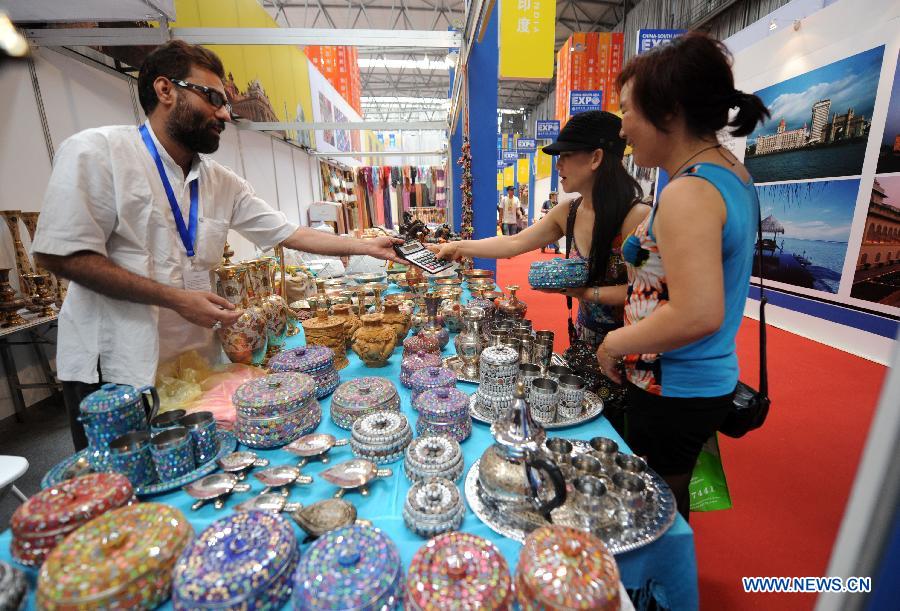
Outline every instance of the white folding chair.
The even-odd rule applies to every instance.
[[[12,483],[25,474],[29,466],[27,459],[18,456],[0,455],[0,496],[7,486],[9,486],[13,494],[23,503],[29,499]]]

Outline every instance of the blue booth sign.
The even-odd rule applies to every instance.
[[[518,153],[515,151],[503,151],[502,156],[502,160],[505,162],[511,162],[513,163],[517,161],[518,157]]]
[[[501,160],[497,160],[497,169],[499,170],[503,170],[508,165],[507,162]]]
[[[602,90],[593,90],[591,91],[572,91],[570,94],[569,115],[575,115],[584,112],[598,110],[602,110]]]
[[[638,32],[636,53],[640,54],[662,44],[668,43],[686,32],[686,30],[680,29],[640,29]]]
[[[558,138],[560,127],[560,121],[556,120],[538,120],[536,123],[536,129],[535,131],[537,139],[548,139],[552,140]]]
[[[516,145],[518,153],[532,153],[536,151],[536,140],[533,138],[518,138]]]

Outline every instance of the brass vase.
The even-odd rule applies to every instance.
[[[51,295],[50,278],[48,273],[36,273],[23,276],[29,285],[33,286],[33,294],[29,297],[30,301],[35,307],[38,314],[43,317],[53,316],[55,313],[51,306],[55,301],[55,296]]]
[[[25,306],[25,302],[22,298],[17,298],[15,290],[10,286],[9,277],[10,268],[0,268],[0,328],[6,328],[22,324],[26,322],[18,313],[18,310]]]
[[[385,324],[383,315],[379,313],[365,314],[361,317],[362,325],[354,334],[352,340],[352,349],[368,367],[380,367],[385,366],[396,345],[396,333],[393,326]]]
[[[418,334],[437,340],[439,345],[442,349],[446,346],[449,340],[449,331],[444,327],[443,322],[438,316],[438,309],[442,298],[436,294],[429,294],[424,298],[427,315],[427,320],[420,330]]]
[[[22,242],[19,227],[19,221],[21,217],[22,211],[18,210],[6,210],[0,212],[7,224],[12,236],[16,263],[16,267],[20,280],[20,292],[24,295],[32,295],[34,291],[33,287],[29,285],[25,276],[34,273],[30,260]],[[33,312],[39,311],[43,308],[37,306],[32,303],[26,303],[26,307]]]
[[[50,294],[54,296],[57,307],[61,307],[66,294],[66,287],[62,279],[47,271],[40,267],[35,260],[34,265],[34,272],[40,274],[45,273],[49,274],[50,290]],[[33,243],[37,228],[38,220],[40,213],[31,211],[32,212],[22,212],[20,217],[28,232],[30,240]]]

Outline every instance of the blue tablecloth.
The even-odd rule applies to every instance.
[[[649,588],[663,605],[672,609],[698,609],[698,582],[692,530],[679,515],[673,526],[658,541],[639,549],[616,557],[625,587],[629,589]],[[370,486],[370,494],[366,497],[354,492],[344,497],[356,505],[359,517],[368,520],[388,534],[398,547],[404,566],[408,568],[414,554],[425,541],[405,528],[401,512],[410,483],[403,473],[402,460],[387,466],[393,469],[394,476],[376,480]],[[224,509],[216,511],[210,504],[191,512],[192,499],[180,490],[142,500],[168,504],[182,510],[198,533],[216,519],[227,515],[229,508],[259,493],[264,486],[252,476],[245,480],[254,487],[250,493],[233,495]],[[347,354],[351,364],[340,372],[342,381],[368,376],[388,377],[397,385],[401,398],[401,408],[414,427],[417,415],[411,407],[410,391],[398,383],[402,348],[398,347],[385,368],[369,369],[352,353]],[[492,540],[507,559],[511,572],[515,571],[521,545],[492,531],[468,509],[461,530]],[[292,487],[289,499],[306,505],[333,495],[336,488],[316,475],[328,466],[316,461],[303,468],[304,473],[312,475],[315,481],[312,485]],[[596,436],[610,437],[624,447],[624,443],[606,419],[602,418],[576,427],[552,431],[551,435],[586,440]],[[472,464],[492,442],[488,425],[474,422],[472,436],[462,444],[466,466],[460,485]],[[331,396],[322,400],[323,418],[317,431],[331,433],[339,437],[349,437],[349,433],[334,425],[329,416]],[[296,464],[298,458],[282,450],[258,451],[271,465]],[[8,529],[0,537],[0,560],[12,562],[9,549],[11,535]],[[353,458],[348,445],[334,448],[330,454],[332,464]],[[34,609],[33,588],[37,571],[28,571],[32,587],[28,609]],[[304,342],[302,333],[288,339],[288,347],[301,346]],[[477,386],[460,381],[459,388],[469,393],[475,392]],[[451,342],[445,350],[445,355],[456,353]],[[305,534],[295,526],[300,541]]]

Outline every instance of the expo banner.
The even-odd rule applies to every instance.
[[[553,140],[558,137],[560,128],[560,121],[556,120],[536,120],[535,135],[537,139],[549,140]]]
[[[500,13],[499,74],[500,78],[520,79],[538,79],[545,80],[553,77],[555,40],[556,0],[501,0]]]
[[[503,151],[502,156],[502,161],[505,162],[514,163],[518,158],[518,153],[514,151]]]
[[[534,153],[536,150],[536,140],[533,138],[518,138],[516,142],[516,149],[518,153]]]
[[[678,29],[639,29],[637,37],[637,44],[636,53],[640,54],[649,50],[659,45],[668,43],[684,33],[688,30]]]
[[[569,114],[572,116],[584,112],[602,109],[602,101],[603,93],[600,89],[593,91],[572,91],[570,95]]]

